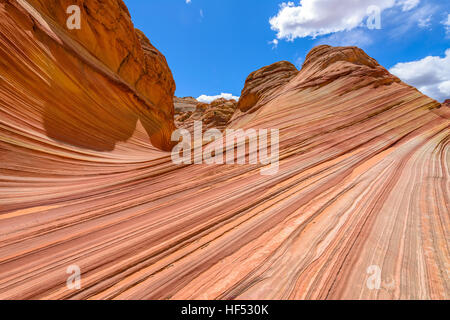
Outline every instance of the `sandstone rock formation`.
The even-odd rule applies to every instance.
[[[21,85],[28,96],[39,97],[39,110],[34,110],[44,117],[44,125],[48,135],[57,140],[96,150],[112,150],[116,142],[127,140],[133,132],[138,118],[146,130],[154,146],[163,149],[171,149],[170,136],[174,128],[173,119],[173,97],[175,85],[172,75],[165,59],[150,43],[141,32],[135,30],[127,9],[122,0],[104,1],[77,1],[41,0],[21,1],[9,0],[0,2],[3,46],[2,57],[7,56],[1,67],[3,78],[11,85],[21,77]],[[76,4],[81,8],[81,29],[69,30],[66,25],[67,18],[66,7]],[[59,130],[60,123],[64,123],[65,131]],[[103,113],[105,109],[111,111],[108,116]],[[29,100],[29,97],[17,98],[19,100]],[[95,124],[91,118],[96,118]],[[93,126],[95,132],[91,132]]]
[[[172,132],[175,129],[173,124],[174,112],[174,95],[176,87],[171,71],[164,56],[151,44],[149,40],[141,30],[134,29],[143,50],[144,56],[142,69],[140,74],[134,83],[135,89],[146,97],[152,105],[156,106],[162,118],[165,120],[164,127],[151,136],[152,142],[155,146],[169,150],[171,145],[169,140]],[[153,119],[149,117],[146,119],[148,123],[142,123],[147,128],[151,128]],[[131,59],[131,55],[125,60],[123,68],[126,68],[127,62]]]
[[[395,82],[399,83],[401,80],[391,74],[375,60],[367,55],[362,49],[355,47],[347,47],[335,48],[325,45],[314,47],[307,55],[301,71],[301,79],[297,84],[297,88],[320,87],[328,84],[335,80],[345,76],[355,80],[361,79],[361,83],[357,86],[350,89],[353,90],[367,86],[371,86],[375,88],[382,85],[389,85]]]
[[[237,101],[233,100],[228,100],[223,98],[219,98],[211,102],[210,104],[206,103],[197,103],[195,110],[180,113],[179,115],[175,120],[178,127],[187,129],[191,131],[193,130],[194,121],[201,121],[203,124],[203,130],[206,130],[210,128],[216,128],[220,130],[224,130],[231,120],[237,109]]]
[[[174,99],[174,103],[175,115],[178,115],[189,112],[194,112],[199,101],[192,97],[187,97],[181,98],[175,97]]]
[[[447,99],[447,101],[446,99],[442,105],[445,107],[450,107],[450,99]]]
[[[132,25],[122,1],[69,1],[82,5],[84,27],[78,32],[63,29],[66,1],[0,1],[0,239],[0,299],[450,299],[450,284],[448,279],[450,210],[450,110],[394,77],[359,48],[320,46],[310,51],[300,72],[284,62],[263,69],[249,76],[237,109],[228,121],[227,128],[278,128],[280,132],[280,167],[277,175],[260,176],[261,165],[173,165],[170,153],[162,151],[172,126],[169,95],[173,84],[161,56]],[[78,291],[66,288],[68,266],[75,265],[81,269],[82,285]],[[372,291],[366,284],[374,267],[381,271],[381,289]],[[206,105],[199,118],[224,123],[235,106],[229,105],[229,115],[216,117]],[[228,102],[218,101],[211,107],[221,111]]]
[[[245,85],[238,103],[238,108],[243,112],[252,112],[265,103],[268,102],[268,98],[273,97],[276,90],[291,80],[298,72],[295,66],[289,62],[285,61],[281,61],[262,68],[250,74],[246,80]]]

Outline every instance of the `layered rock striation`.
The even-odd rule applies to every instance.
[[[224,130],[230,122],[237,109],[237,101],[233,100],[228,100],[223,98],[219,98],[209,103],[197,103],[194,111],[188,111],[180,113],[179,116],[175,119],[178,127],[187,129],[193,132],[194,121],[201,121],[203,125],[203,130],[214,128],[221,130]]]
[[[3,100],[3,106],[19,108],[25,113],[32,112],[43,118],[43,131],[53,139],[86,149],[97,150],[113,150],[117,141],[126,141],[134,131],[138,118],[145,129],[155,147],[168,150],[171,146],[170,136],[175,127],[173,121],[173,98],[175,83],[164,56],[155,49],[140,31],[134,29],[129,13],[122,0],[104,1],[22,1],[4,1],[0,2],[2,54],[1,72],[5,90],[11,92],[8,99]],[[66,8],[75,4],[81,9],[81,29],[69,30],[66,25],[67,15]],[[31,98],[35,100],[32,104],[26,102]]]
[[[281,61],[262,68],[250,74],[247,78],[238,103],[239,110],[243,112],[254,112],[262,105],[268,101],[280,87],[289,82],[298,72],[295,66],[289,62],[285,61]]]
[[[185,126],[196,112],[199,119],[228,128],[251,129],[279,129],[279,171],[267,177],[259,173],[264,164],[226,165],[174,165],[168,152],[173,124],[173,80],[163,57],[133,25],[122,1],[69,1],[82,7],[82,30],[64,30],[66,1],[0,0],[0,202],[0,299],[450,299],[450,284],[448,279],[450,208],[450,110],[397,79],[359,48],[320,46],[310,51],[300,72],[284,61],[250,74],[239,102],[217,101],[176,122]],[[80,267],[82,284],[78,291],[67,288],[68,266]],[[374,271],[379,272],[380,288],[374,291],[368,284]],[[227,109],[226,115],[210,113]]]
[[[196,98],[190,97],[186,97],[182,98],[176,97],[174,99],[174,103],[175,115],[180,115],[188,112],[192,112],[196,110],[197,104],[200,102],[195,99]]]

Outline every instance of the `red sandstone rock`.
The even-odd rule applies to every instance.
[[[253,112],[261,105],[267,102],[267,97],[271,96],[275,91],[288,82],[299,72],[294,65],[286,61],[282,61],[262,68],[250,74],[246,80],[245,85],[238,103],[238,107],[243,113],[248,111]]]
[[[121,113],[127,113],[122,117],[130,119],[130,130],[121,130],[131,132],[132,118],[139,118],[146,129],[154,145],[159,148],[170,149],[170,135],[174,128],[173,119],[173,97],[175,90],[175,84],[171,72],[163,55],[153,47],[143,33],[134,29],[130,15],[122,0],[101,1],[87,0],[34,0],[28,1],[33,7],[10,0],[3,3],[3,15],[9,15],[16,18],[11,24],[20,22],[33,27],[34,39],[29,39],[28,51],[34,46],[51,48],[52,54],[38,48],[34,54],[48,60],[49,65],[55,73],[62,72],[60,77],[83,78],[78,86],[88,92],[102,85],[89,83],[90,74],[96,72],[105,75],[105,80],[112,77],[116,83],[116,90],[121,87],[124,95],[140,100],[129,104],[133,110],[128,110],[125,102],[117,95],[112,95],[111,99],[117,98],[117,102],[110,101],[110,105],[106,107],[112,109],[122,107]],[[69,5],[78,5],[81,10],[81,30],[68,30],[66,23],[68,16],[66,10]],[[82,123],[74,121],[75,115],[67,125],[73,128],[73,133],[68,133],[66,138],[60,132],[56,138],[75,144],[79,137],[72,137],[78,129],[92,125],[81,119]],[[114,127],[113,123],[97,125],[101,135],[111,135],[111,131],[108,127]],[[58,106],[46,109],[49,118],[59,117]],[[89,65],[85,75],[79,75],[79,65]],[[71,93],[63,92],[53,92],[54,96]],[[85,141],[82,146],[87,147],[93,143]],[[78,108],[82,108],[83,102],[78,101]],[[56,73],[51,80],[57,80]],[[114,143],[108,143],[110,149]],[[81,91],[78,95],[83,99]],[[87,105],[86,109],[94,108]]]
[[[350,77],[356,80],[361,79],[360,84],[349,89],[353,90],[370,85],[374,87],[401,82],[398,78],[389,73],[385,68],[379,65],[377,61],[367,55],[362,49],[355,47],[333,47],[325,45],[314,47],[308,54],[297,79],[298,87],[304,88],[312,86],[321,86],[326,85],[335,80],[344,77]]]
[[[175,120],[178,127],[185,128],[192,131],[193,129],[194,121],[201,121],[203,124],[203,129],[216,128],[220,130],[224,130],[231,120],[237,108],[237,102],[234,100],[227,100],[223,98],[220,98],[213,101],[209,104],[205,103],[197,103],[195,110],[181,113]]]
[[[141,74],[151,74],[152,66],[131,62],[159,60],[155,65],[165,69],[162,59],[142,37],[149,59],[143,57],[122,1],[84,1],[86,34],[61,29],[65,14],[59,10],[70,1],[31,1],[34,7],[56,19],[56,24],[23,2],[0,0],[0,299],[449,299],[448,254],[450,174],[448,168],[450,125],[450,110],[392,76],[359,48],[319,46],[310,52],[300,73],[288,66],[257,72],[249,78],[239,105],[226,128],[276,128],[280,130],[280,167],[277,175],[260,176],[261,165],[174,165],[169,154],[149,144],[147,132],[170,127],[169,112],[152,101],[152,91],[134,86]],[[70,264],[81,267],[82,289],[68,290],[66,283]],[[367,285],[369,266],[382,269],[381,290],[371,290]],[[220,101],[198,107],[199,119],[215,108],[221,111],[228,102]],[[169,74],[156,72],[165,79],[159,93],[163,106],[168,103],[163,92],[172,90]],[[118,67],[130,51],[134,58],[118,73]],[[97,39],[93,30],[103,33],[102,39]]]
[[[187,97],[181,98],[175,97],[174,100],[174,106],[175,112],[176,114],[180,114],[188,112],[191,112],[195,111],[196,107],[199,103],[195,98],[191,97]]]

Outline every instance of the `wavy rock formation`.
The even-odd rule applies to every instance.
[[[199,101],[192,97],[187,97],[181,98],[175,97],[174,99],[174,103],[175,115],[178,115],[189,112],[194,112]]]
[[[23,113],[38,113],[43,119],[44,130],[49,137],[73,145],[94,150],[113,150],[117,141],[126,141],[133,134],[138,118],[146,130],[155,147],[170,150],[170,136],[175,127],[173,123],[173,97],[175,86],[171,73],[164,58],[139,31],[135,31],[128,12],[121,0],[100,2],[96,1],[20,1],[0,1],[1,14],[2,60],[1,67],[5,90],[20,93],[12,95],[4,103],[17,108],[21,106]],[[68,30],[66,26],[66,8],[75,2],[81,7],[81,30]],[[38,99],[31,104],[29,99]]]
[[[202,103],[198,102],[194,111],[182,112],[175,120],[178,127],[188,129],[189,131],[193,131],[193,126],[195,121],[201,121],[203,124],[203,130],[206,130],[210,128],[216,128],[220,130],[224,130],[230,122],[237,109],[237,101],[233,100],[228,100],[223,98],[219,98],[209,103]]]
[[[0,299],[416,299],[449,299],[450,153],[450,110],[394,77],[358,48],[321,46],[311,50],[300,72],[283,62],[275,70],[270,66],[250,76],[228,128],[279,128],[279,173],[269,176],[260,175],[261,164],[235,165],[173,165],[166,141],[172,127],[170,104],[171,79],[160,55],[132,25],[122,1],[83,1],[82,31],[68,31],[63,28],[66,1],[0,0],[0,231]],[[75,265],[81,269],[81,289],[71,289],[66,286],[68,267]],[[380,288],[372,287],[374,277],[379,277]],[[157,73],[162,81],[154,81]]]
[[[253,112],[257,110],[257,108],[267,102],[273,95],[276,90],[291,80],[298,72],[295,66],[289,62],[285,61],[281,61],[262,68],[250,74],[247,78],[238,103],[238,108],[243,112]]]

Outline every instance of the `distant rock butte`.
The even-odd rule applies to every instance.
[[[174,99],[174,103],[175,115],[178,115],[182,113],[191,112],[195,111],[196,107],[199,102],[195,98],[191,97],[182,97],[184,98],[175,97]]]
[[[193,129],[194,121],[201,121],[203,124],[203,130],[211,128],[216,128],[220,130],[224,130],[230,122],[237,108],[237,101],[233,100],[228,100],[223,98],[219,98],[209,103],[205,103],[197,102],[194,111],[190,111],[182,112],[176,117],[175,121],[178,127],[189,129],[191,132]]]
[[[254,72],[248,77],[239,102],[220,99],[205,105],[188,98],[175,99],[178,125],[191,131],[194,120],[203,120],[205,128],[279,129],[279,174],[261,177],[261,164],[233,165],[174,165],[169,152],[174,124],[174,82],[165,59],[140,31],[135,30],[123,1],[65,0],[0,0],[0,299],[397,299],[449,299],[450,173],[450,110],[396,78],[359,48],[320,46],[310,50],[300,71],[288,62],[279,62]],[[82,30],[68,31],[65,27],[67,5],[78,4],[82,10]],[[81,267],[81,290],[69,290],[66,284],[70,264]],[[380,290],[373,290],[367,285],[376,270],[381,270]]]
[[[267,102],[267,98],[271,96],[275,91],[288,82],[299,72],[294,65],[286,61],[282,61],[262,68],[250,74],[246,80],[244,88],[241,93],[241,96],[238,103],[238,108],[243,112],[254,112],[258,107]]]

